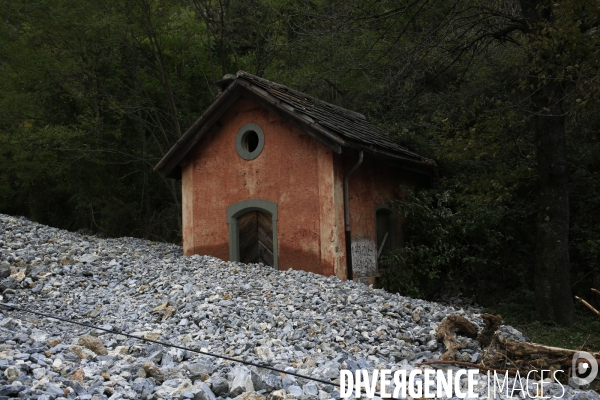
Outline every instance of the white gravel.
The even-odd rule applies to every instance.
[[[248,265],[201,256],[184,257],[180,246],[132,238],[106,239],[59,230],[18,218],[0,214],[0,290],[2,302],[140,336],[268,365],[324,380],[338,380],[340,369],[413,369],[422,361],[438,359],[444,350],[434,334],[439,323],[448,314],[462,314],[481,329],[483,325],[477,310],[407,298],[360,284],[293,270],[279,271],[260,265]],[[51,319],[0,309],[0,400],[9,396],[36,399],[227,399],[333,398],[340,396],[334,387],[253,367],[85,328]],[[458,353],[458,360],[477,362],[482,354],[477,341],[464,338],[466,347]],[[594,391],[583,391],[566,386],[565,398],[600,399]],[[504,333],[520,340],[525,340],[519,332],[503,325]],[[476,388],[482,395],[488,392],[484,384]]]

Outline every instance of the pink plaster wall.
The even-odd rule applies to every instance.
[[[241,98],[221,118],[219,128],[215,128],[200,141],[190,154],[189,163],[182,169],[183,205],[184,253],[212,255],[227,260],[229,256],[229,233],[226,215],[227,207],[239,201],[250,199],[266,199],[278,204],[279,269],[300,269],[326,275],[340,274],[340,264],[344,264],[343,247],[336,229],[339,225],[334,198],[336,187],[332,152],[311,137],[249,100]],[[264,148],[258,157],[249,161],[243,159],[236,153],[235,142],[236,134],[243,125],[252,122],[262,127],[265,138]]]

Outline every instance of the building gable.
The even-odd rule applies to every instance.
[[[272,229],[266,234],[273,241],[272,245],[264,242],[264,250],[272,252],[272,258],[275,268],[281,259],[289,267],[320,273],[336,274],[335,250],[339,247],[335,216],[334,153],[294,126],[248,99],[240,98],[222,115],[222,124],[209,131],[187,154],[182,169],[182,193],[184,254],[210,254],[220,258],[234,260],[243,259],[244,243],[239,241],[236,235],[247,221],[239,219],[248,212],[265,211],[272,224]],[[239,156],[236,146],[236,138],[241,128],[249,124],[256,124],[264,133],[264,147],[257,157],[249,159]],[[324,270],[322,260],[327,256],[329,268]],[[274,205],[276,212],[263,204]],[[264,228],[269,223],[257,226]]]
[[[433,171],[433,162],[395,143],[368,123],[363,115],[313,98],[305,94],[241,71],[234,77],[223,83],[224,90],[216,100],[186,132],[155,167],[154,170],[167,177],[180,178],[180,164],[186,155],[219,120],[230,107],[241,97],[249,99],[290,123],[339,155],[343,148],[362,150],[380,157],[389,158],[423,174],[430,175]]]

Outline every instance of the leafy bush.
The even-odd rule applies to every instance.
[[[482,303],[493,302],[517,287],[522,287],[527,282],[527,275],[532,273],[532,264],[528,259],[531,253],[532,237],[522,222],[533,217],[532,213],[520,208],[501,205],[477,204],[465,202],[458,203],[454,198],[454,191],[426,190],[415,192],[405,188],[405,197],[393,202],[393,206],[404,220],[404,246],[394,251],[382,260],[383,265],[390,266],[382,277],[382,285],[388,290],[410,296],[431,298],[447,293],[459,293],[475,297]]]

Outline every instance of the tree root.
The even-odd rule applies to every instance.
[[[462,348],[462,345],[454,338],[454,332],[459,333],[471,338],[475,338],[477,335],[477,329],[472,323],[462,316],[456,315],[452,315],[445,318],[440,324],[435,335],[438,339],[442,339],[447,351],[441,356],[441,360],[455,360],[455,355],[458,349]]]
[[[499,315],[486,314],[482,314],[481,316],[485,323],[485,327],[480,333],[477,338],[482,348],[489,346],[491,344],[493,336],[500,326],[503,318]]]

